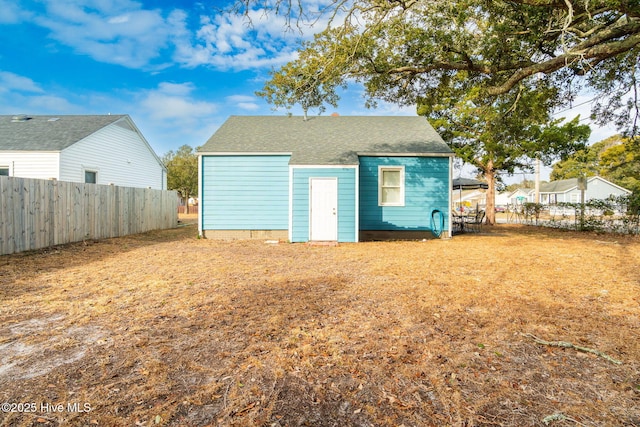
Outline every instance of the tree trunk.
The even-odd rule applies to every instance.
[[[495,171],[493,168],[492,162],[488,162],[490,163],[485,171],[485,177],[487,181],[488,187],[486,194],[486,207],[485,205],[486,213],[486,219],[485,223],[488,225],[495,225]]]

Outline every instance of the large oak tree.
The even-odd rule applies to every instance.
[[[318,55],[311,53],[301,55],[299,63],[314,57],[321,66],[315,66],[310,81],[327,85],[349,79],[355,79],[365,83],[370,97],[385,99],[402,104],[415,104],[416,97],[447,82],[447,76],[460,75],[473,80],[480,96],[493,96],[507,93],[532,78],[543,76],[563,91],[563,100],[568,103],[580,91],[586,89],[595,96],[594,112],[599,123],[615,122],[636,131],[638,113],[637,84],[640,37],[640,2],[636,0],[453,0],[445,2],[436,0],[329,0],[319,3],[325,7],[312,7],[304,0],[237,0],[237,11],[241,12],[257,5],[284,14],[293,19],[312,21],[321,14],[331,16],[330,27],[302,50],[315,50]]]
[[[426,115],[451,144],[459,157],[478,167],[491,184],[499,171],[510,172],[527,164],[526,159],[541,158],[548,163],[555,156],[567,155],[585,141],[589,131],[575,121],[563,124],[551,119],[552,111],[568,104],[583,90],[597,94],[594,111],[601,122],[614,121],[635,130],[638,104],[635,94],[640,23],[638,2],[625,1],[495,1],[459,0],[447,2],[418,0],[358,0],[351,2],[333,1],[333,25],[303,46],[297,59],[275,72],[260,94],[276,106],[302,105],[304,110],[338,104],[337,89],[354,80],[365,85],[367,106],[381,99],[401,105],[420,105],[420,113]],[[276,1],[278,5],[293,6],[292,2]]]

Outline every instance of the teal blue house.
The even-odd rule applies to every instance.
[[[432,237],[431,229],[436,228],[445,236],[450,236],[451,172],[452,151],[423,117],[321,116],[308,118],[285,116],[231,116],[198,151],[199,173],[199,233],[206,238],[235,239],[277,239],[295,242],[322,241],[352,242],[375,239],[412,239]]]

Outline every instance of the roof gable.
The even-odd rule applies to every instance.
[[[525,197],[533,193],[535,189],[523,188],[517,188],[517,189],[511,192],[507,192],[507,196],[510,198]]]
[[[0,116],[0,151],[61,151],[101,129],[128,116],[125,115],[64,115],[48,116],[40,115],[38,116]]]
[[[198,151],[205,154],[238,153],[286,153],[291,154],[290,164],[311,165],[334,164],[357,164],[359,155],[389,155],[400,156],[433,155],[452,156],[452,151],[424,117],[391,116],[317,116],[305,120],[301,117],[293,116],[231,116]]]

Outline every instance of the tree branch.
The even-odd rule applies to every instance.
[[[422,66],[406,66],[394,68],[386,71],[389,74],[419,74],[426,73],[437,70],[468,71],[472,71],[489,74],[494,71],[491,67],[467,62],[442,62],[438,61],[428,65]]]
[[[622,362],[611,357],[597,350],[585,347],[577,346],[569,342],[561,341],[546,341],[539,338],[529,333],[523,335],[534,340],[537,343],[543,345],[555,347],[566,348],[572,348],[578,351],[588,353],[594,354],[610,362],[618,365],[622,364]]]
[[[534,64],[528,67],[524,67],[516,72],[502,84],[488,88],[487,93],[493,96],[503,94],[509,91],[519,82],[526,78],[539,73],[549,74],[558,70],[577,60],[593,60],[597,62],[613,57],[621,53],[626,52],[640,44],[640,33],[636,33],[623,40],[596,45],[586,42],[580,45],[576,46],[576,49],[546,61]],[[581,46],[593,46],[586,49],[580,49]]]

